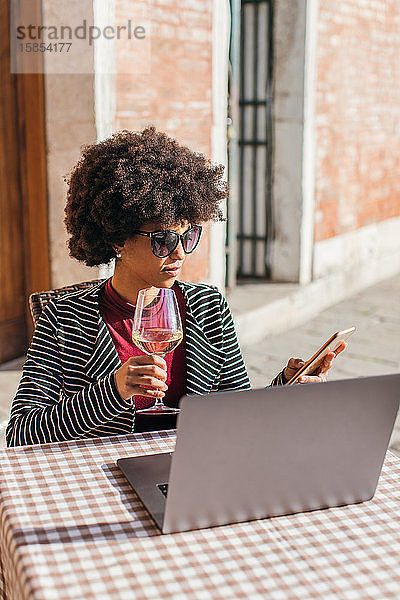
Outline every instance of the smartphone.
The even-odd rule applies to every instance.
[[[295,384],[299,377],[303,375],[310,375],[318,368],[328,353],[335,351],[338,346],[341,342],[346,342],[356,329],[355,325],[345,330],[339,331],[333,334],[317,351],[287,382],[285,385]]]

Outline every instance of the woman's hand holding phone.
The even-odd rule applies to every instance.
[[[322,362],[312,374],[301,376],[298,380],[299,383],[320,383],[326,381],[326,374],[332,366],[334,358],[347,347],[346,342],[340,342],[334,351],[329,352],[324,358]],[[289,381],[305,363],[304,359],[296,358],[290,358],[284,372],[285,380]]]
[[[326,381],[326,374],[329,370],[335,357],[345,349],[347,345],[346,342],[356,329],[354,325],[350,328],[334,333],[315,353],[307,362],[300,359],[291,358],[288,362],[288,364],[284,371],[287,386],[295,383],[309,383],[322,382]]]

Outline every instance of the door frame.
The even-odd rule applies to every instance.
[[[50,285],[49,237],[48,228],[48,204],[47,181],[44,78],[42,64],[37,63],[37,73],[10,73],[11,83],[15,90],[16,104],[10,116],[16,123],[18,162],[17,169],[18,189],[22,219],[24,270],[25,317],[27,341],[29,343],[33,330],[28,301],[29,295],[33,292],[49,289]],[[18,23],[18,14],[25,5],[17,0],[11,7],[8,0],[0,0],[8,4],[6,11],[9,17],[2,22],[3,34],[9,38],[11,16],[9,11],[12,6]],[[36,23],[41,21],[41,0],[31,0],[28,13],[33,16]],[[43,61],[38,52],[37,61]],[[20,63],[21,71],[24,65]]]
[[[48,226],[47,178],[46,159],[44,84],[43,75],[39,73],[32,74],[17,74],[17,119],[19,139],[20,163],[19,179],[23,219],[25,275],[25,293],[27,300],[31,293],[48,289],[50,285],[49,239]],[[32,330],[32,322],[27,301],[27,315],[28,335]]]

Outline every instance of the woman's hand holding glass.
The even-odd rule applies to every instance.
[[[115,380],[116,386],[120,395],[123,399],[128,400],[134,395],[138,395],[151,398],[155,400],[163,398],[167,389],[165,382],[167,378],[167,365],[165,361],[161,356],[155,355],[132,356],[115,372]]]

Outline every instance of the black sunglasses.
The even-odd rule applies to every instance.
[[[180,234],[175,231],[170,230],[150,232],[146,232],[138,230],[134,230],[133,233],[151,238],[151,245],[153,254],[159,258],[164,258],[171,255],[181,241],[185,253],[188,254],[194,251],[199,243],[202,231],[202,227],[198,225],[192,227],[182,234]]]

